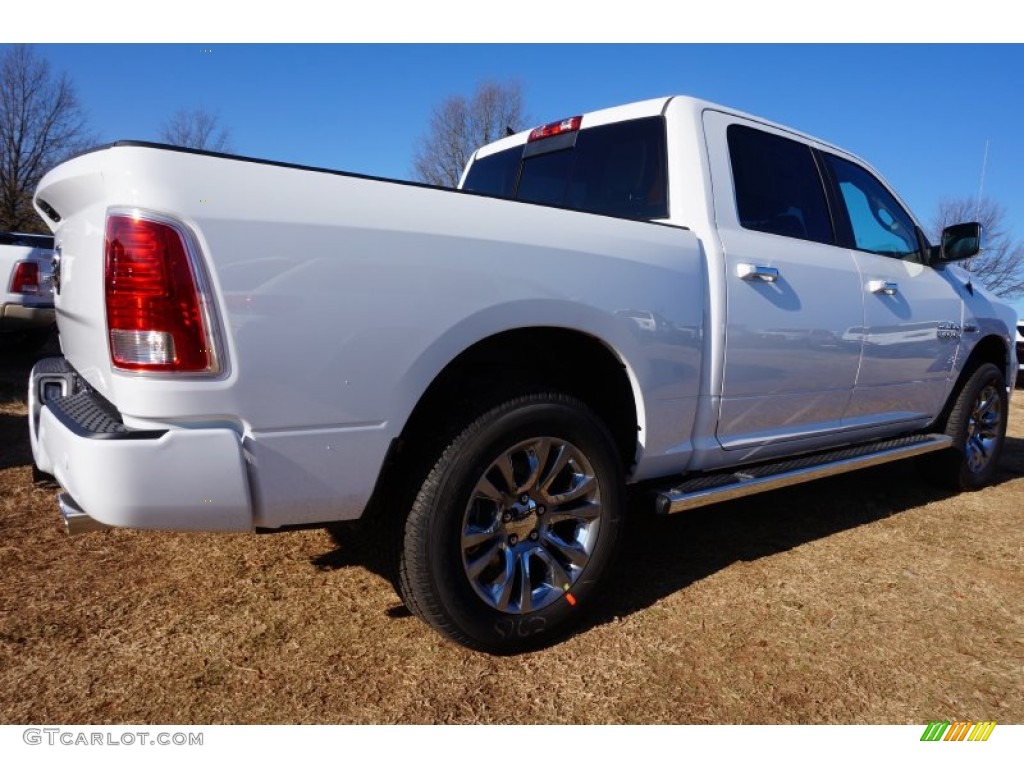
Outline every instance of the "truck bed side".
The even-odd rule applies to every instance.
[[[401,183],[155,147],[127,145],[86,154],[58,168],[43,181],[36,195],[62,217],[54,229],[63,254],[62,287],[55,304],[68,362],[119,411],[128,428],[226,428],[235,433],[253,467],[253,524],[266,527],[357,517],[370,494],[386,452],[429,384],[457,354],[491,335],[522,327],[567,329],[597,339],[615,354],[629,373],[639,419],[637,475],[680,468],[685,457],[663,455],[689,440],[698,385],[704,276],[699,242],[687,229],[575,212]],[[171,214],[193,235],[209,276],[222,344],[223,371],[215,379],[127,374],[111,369],[105,326],[103,259],[104,219],[110,210]],[[637,313],[663,318],[660,325],[646,327]]]

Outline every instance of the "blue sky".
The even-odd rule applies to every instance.
[[[239,154],[407,179],[415,146],[427,125],[432,107],[450,94],[469,94],[481,80],[515,80],[523,84],[530,116],[538,123],[621,103],[676,93],[695,95],[748,111],[811,133],[862,156],[882,172],[923,220],[943,195],[977,195],[986,141],[990,144],[983,192],[1003,203],[1015,218],[1024,216],[1024,45],[716,45],[712,44],[386,45],[183,44],[179,45],[92,44],[37,45],[37,49],[56,69],[71,74],[98,140],[157,139],[161,122],[178,108],[201,106],[220,115]]]
[[[231,131],[235,153],[396,178],[409,178],[416,142],[423,134],[433,106],[450,94],[469,94],[482,80],[516,80],[523,86],[531,122],[540,123],[606,106],[675,93],[693,95],[735,107],[805,131],[856,153],[878,168],[927,226],[942,196],[977,196],[988,141],[983,193],[1005,206],[1014,235],[1024,238],[1024,44],[600,44],[258,44],[209,42],[176,44],[39,44],[36,51],[72,78],[99,142],[124,138],[157,140],[161,123],[177,109],[201,106],[215,113]]]
[[[571,44],[535,45],[493,44],[362,45],[187,44],[177,45],[79,44],[38,46],[37,51],[72,77],[100,142],[122,138],[157,139],[161,122],[180,107],[202,106],[217,113],[232,133],[236,153],[407,179],[413,152],[434,105],[450,94],[469,94],[482,79],[521,82],[533,122],[541,122],[620,103],[675,93],[695,95],[748,111],[811,133],[861,155],[883,173],[924,220],[942,195],[977,195],[986,143],[990,144],[983,192],[1003,203],[1015,218],[1024,215],[1024,45],[857,45]]]

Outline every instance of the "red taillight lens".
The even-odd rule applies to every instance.
[[[551,123],[539,127],[532,130],[528,138],[530,142],[564,133],[567,133],[579,130],[583,116],[576,116],[574,117]]]
[[[216,359],[195,272],[183,234],[166,223],[120,215],[110,215],[107,221],[105,252],[106,307],[111,357],[115,367],[136,371],[212,372],[216,371]]]
[[[10,293],[27,294],[35,295],[39,293],[39,264],[32,262],[19,262],[16,267],[11,282]]]

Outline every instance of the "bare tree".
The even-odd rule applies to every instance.
[[[0,56],[0,231],[46,232],[45,224],[32,208],[32,198],[37,184],[46,172],[69,156],[85,148],[95,140],[87,132],[85,118],[71,81],[66,74],[53,75],[48,62],[37,55],[30,45],[14,45]]]
[[[938,205],[933,221],[933,228],[937,238],[943,227],[960,222],[979,221],[983,228],[983,250],[981,254],[968,262],[967,267],[987,288],[997,295],[1010,300],[1024,295],[1024,242],[1013,239],[1005,225],[1006,212],[1004,207],[988,198],[963,197],[943,199]]]
[[[219,117],[201,107],[190,110],[179,109],[162,125],[160,135],[162,140],[170,144],[183,147],[219,152],[228,152],[232,148],[229,129],[219,127]]]
[[[413,160],[413,172],[417,180],[441,186],[456,187],[463,171],[473,151],[480,146],[505,136],[508,132],[520,130],[526,121],[522,88],[518,83],[483,82],[479,85],[472,97],[454,96],[447,98],[434,108],[428,133],[421,139]]]

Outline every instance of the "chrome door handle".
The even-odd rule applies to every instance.
[[[868,283],[868,290],[875,294],[880,294],[890,296],[895,296],[898,292],[898,285],[896,282],[892,282],[881,280],[873,280]]]
[[[744,263],[737,264],[737,274],[741,279],[749,281],[776,282],[779,277],[779,270],[775,268]]]

